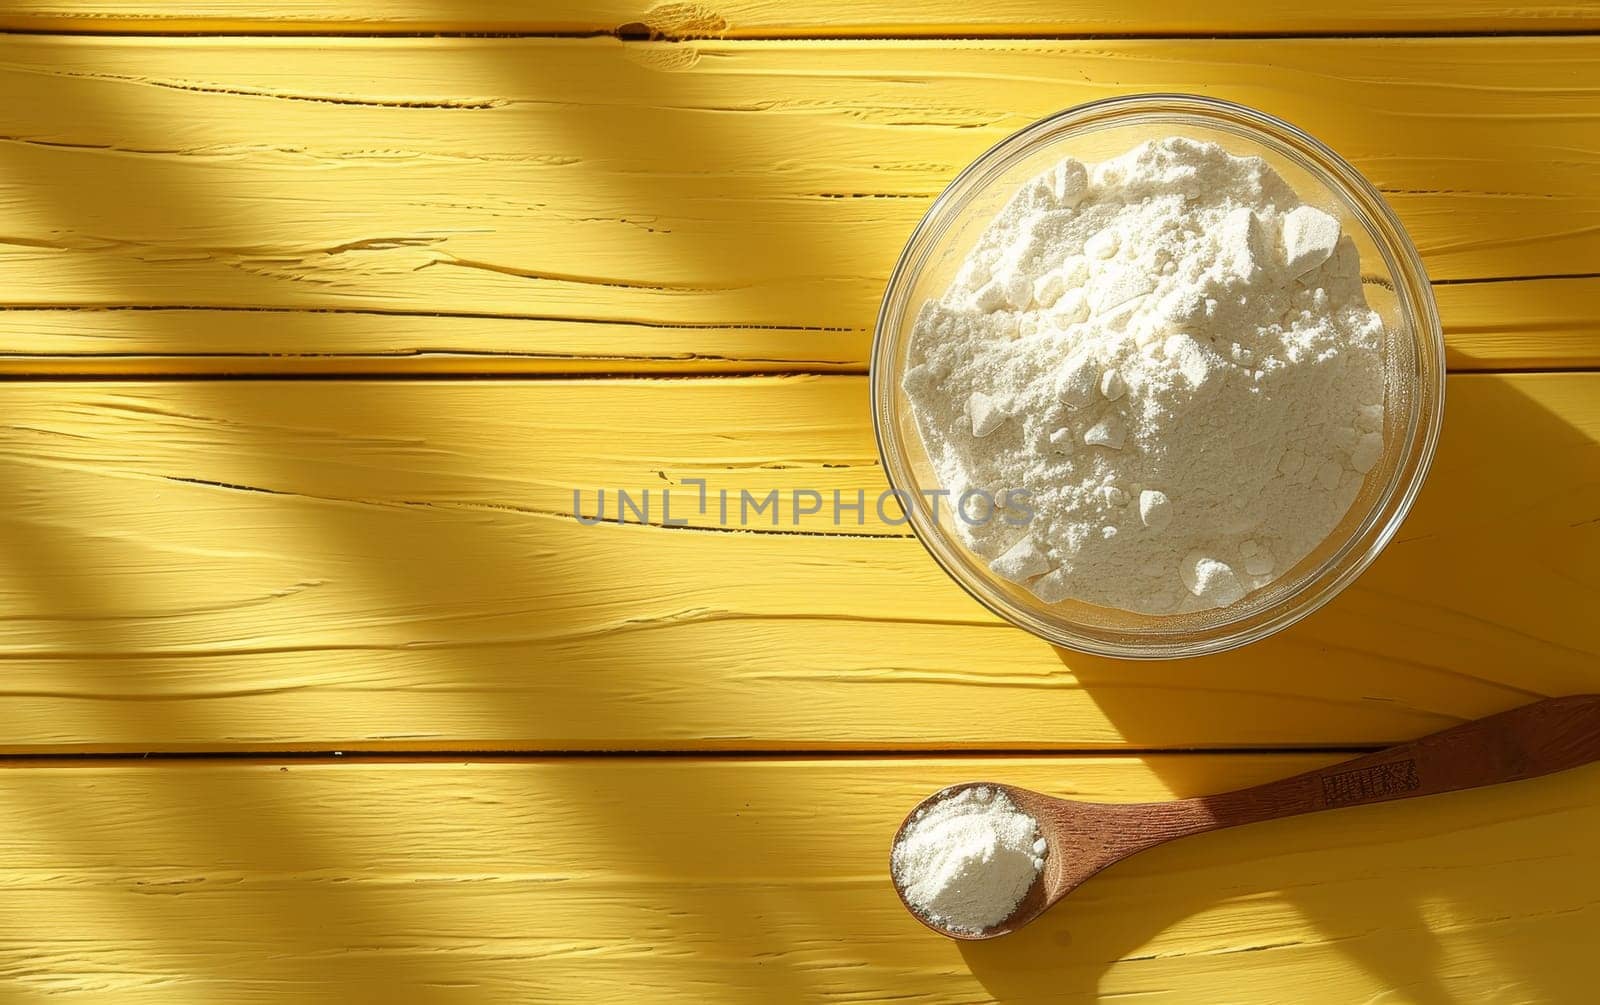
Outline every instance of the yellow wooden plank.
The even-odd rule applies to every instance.
[[[1454,363],[1460,367],[1590,366],[1600,355],[1600,335],[1590,323],[1600,277],[1600,39],[1167,40],[987,42],[712,42],[624,44],[613,39],[131,38],[13,36],[0,40],[0,305],[39,308],[5,317],[0,352],[10,370],[409,368],[649,369],[667,366],[825,369],[860,366],[884,280],[908,232],[947,179],[988,144],[1040,115],[1083,100],[1134,91],[1188,89],[1254,103],[1319,133],[1385,189],[1441,281],[1569,277],[1443,288]],[[111,315],[104,308],[170,308]],[[212,354],[189,365],[171,354]]]
[[[1504,368],[1600,368],[1600,282],[1600,277],[1592,277],[1535,279],[1505,282],[1453,283],[1433,287],[1446,334],[1448,366],[1456,371]]]
[[[1496,0],[1361,0],[1335,5],[1248,0],[1224,5],[1191,4],[1178,0],[1137,0],[1064,5],[1046,0],[999,0],[979,5],[943,0],[898,4],[885,0],[834,0],[793,3],[753,0],[454,0],[448,5],[422,0],[162,0],[17,0],[0,12],[0,29],[41,31],[109,31],[438,32],[649,32],[668,37],[848,36],[853,34],[909,36],[1053,34],[1169,34],[1526,31],[1574,31],[1600,28],[1600,11],[1590,2],[1511,4]]]
[[[1137,747],[1371,743],[1413,735],[1543,695],[1600,690],[1600,373],[1453,377],[1438,463],[1411,518],[1377,564],[1332,605],[1275,639],[1222,657],[1148,665],[1065,654],[993,619],[950,582],[905,530],[874,514],[873,495],[882,489],[861,377],[536,381],[11,383],[0,415],[0,744],[8,749]],[[581,526],[572,516],[574,488],[591,514],[596,489],[655,490],[649,524]],[[776,526],[764,512],[741,528],[722,526],[716,498],[732,493],[728,524],[739,524],[738,491],[780,492]],[[864,496],[863,523],[832,526],[831,495]],[[829,500],[796,525],[792,493],[813,488]],[[664,528],[660,490],[689,526]],[[705,516],[689,479],[705,478],[712,497]]]
[[[1592,947],[1600,931],[1600,874],[1592,866],[1592,836],[1600,826],[1600,769],[1421,800],[1346,810],[1192,838],[1141,854],[1099,876],[1030,928],[1003,940],[965,946],[931,935],[904,912],[887,881],[887,843],[902,813],[919,797],[945,783],[987,776],[1088,799],[1135,800],[1212,792],[1304,770],[1328,758],[1175,755],[1162,757],[946,760],[571,760],[487,763],[129,763],[20,767],[0,772],[0,890],[0,979],[9,1002],[451,1002],[917,1002],[1146,1000],[1177,1005],[1384,1002],[1586,1002],[1592,991]]]

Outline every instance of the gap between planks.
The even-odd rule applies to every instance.
[[[864,369],[809,368],[802,366],[766,369],[695,369],[629,370],[577,369],[569,371],[421,370],[416,368],[239,372],[203,369],[162,371],[99,369],[92,368],[31,371],[8,371],[0,360],[0,384],[65,383],[290,382],[470,383],[607,382],[654,382],[751,379],[768,378],[869,377]],[[1600,373],[1600,366],[1542,367],[1509,366],[1461,371],[1451,369],[1449,373],[1462,376],[1525,376]],[[199,357],[225,363],[235,357]],[[185,355],[174,359],[194,359]]]
[[[338,764],[347,763],[532,763],[578,761],[815,761],[866,760],[889,761],[943,759],[1000,760],[1020,758],[1068,761],[1089,759],[1187,756],[1208,757],[1252,757],[1317,755],[1353,757],[1386,749],[1384,745],[1332,745],[1189,748],[1139,747],[1050,749],[1029,747],[1001,748],[924,748],[904,747],[731,749],[690,747],[679,749],[614,750],[590,748],[537,750],[416,749],[280,749],[244,750],[210,749],[133,752],[122,751],[50,752],[24,751],[0,754],[0,770],[8,766],[68,766],[79,764],[194,762],[229,762]]]
[[[612,37],[629,40],[910,38],[1287,37],[1433,37],[1445,35],[1564,34],[1600,29],[1600,11],[1580,4],[1544,2],[1510,6],[1495,0],[1355,0],[1330,8],[1249,0],[1207,9],[1176,0],[1092,0],[1067,7],[1045,0],[1005,0],[976,7],[951,0],[932,0],[909,6],[882,0],[803,1],[783,5],[757,0],[458,0],[446,8],[421,0],[173,0],[155,6],[143,0],[17,0],[0,13],[0,29],[46,33],[218,34],[392,36],[441,34],[507,37]]]
[[[1591,27],[1504,30],[1486,29],[1387,31],[1132,31],[1062,32],[1017,30],[973,31],[926,33],[861,30],[835,33],[772,31],[701,33],[688,32],[660,33],[625,25],[610,29],[499,31],[463,29],[453,26],[411,27],[401,30],[343,29],[339,22],[317,22],[275,27],[246,23],[158,29],[142,27],[143,21],[118,20],[108,27],[90,28],[65,24],[55,27],[34,27],[15,23],[0,13],[0,36],[121,37],[160,38],[241,38],[434,39],[581,40],[608,38],[627,43],[730,41],[793,42],[981,42],[1036,41],[1087,42],[1108,40],[1165,41],[1218,39],[1264,41],[1317,40],[1455,39],[1462,38],[1532,39],[1600,36],[1600,16]]]

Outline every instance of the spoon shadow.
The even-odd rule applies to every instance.
[[[1245,1002],[1277,1002],[1300,997],[1281,985],[1286,975],[1336,990],[1338,1000],[1401,1000],[1428,1005],[1454,1005],[1460,985],[1496,989],[1474,1001],[1570,1001],[1572,976],[1587,973],[1594,933],[1592,906],[1600,900],[1600,877],[1579,826],[1600,794],[1600,764],[1499,788],[1493,800],[1478,792],[1460,792],[1193,835],[1114,863],[1061,903],[1005,938],[957,943],[967,966],[995,999],[1008,1002],[1075,1002],[1177,989],[1175,1000],[1198,999]],[[1509,866],[1506,846],[1522,849]]]

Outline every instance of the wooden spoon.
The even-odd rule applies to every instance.
[[[916,912],[896,881],[896,889],[907,908],[930,929],[955,939],[980,940],[1007,934],[1026,925],[1101,870],[1139,852],[1181,837],[1282,817],[1484,786],[1544,775],[1600,760],[1600,694],[1548,699],[1439,732],[1408,743],[1286,779],[1218,795],[1156,803],[1106,804],[1070,801],[995,782],[969,782],[944,788],[913,808],[895,835],[895,845],[920,808],[973,785],[986,785],[1005,793],[1018,808],[1034,818],[1048,847],[1043,871],[1010,917],[991,928],[976,933],[950,930]]]

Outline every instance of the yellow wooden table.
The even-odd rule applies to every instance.
[[[1199,794],[1266,780],[1546,695],[1600,690],[1600,40],[1600,5],[1437,0],[1272,3],[812,0],[10,0],[0,13],[0,618],[0,1002],[1044,1001],[1474,1003],[1590,1002],[1600,918],[1600,770],[1196,838],[1125,862],[1017,937],[965,946],[931,937],[901,909],[886,879],[887,840],[907,805],[942,784],[980,775],[1107,801]],[[1309,128],[1384,189],[1436,280],[1452,367],[1446,429],[1433,476],[1397,540],[1351,590],[1303,624],[1247,651],[1180,664],[1127,664],[1058,651],[992,618],[945,578],[903,527],[801,514],[732,534],[693,513],[581,527],[573,491],[652,488],[882,490],[863,376],[876,300],[905,236],[945,181],[984,147],[1038,116],[1090,98],[1175,89],[1244,101]]]

